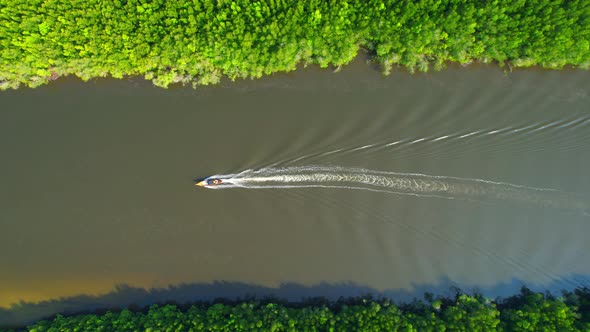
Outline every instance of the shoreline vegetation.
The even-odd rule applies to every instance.
[[[155,305],[139,310],[135,308],[115,311],[100,311],[90,314],[78,314],[67,316],[57,315],[51,319],[39,321],[27,327],[4,331],[158,331],[448,331],[560,331],[590,331],[590,288],[580,288],[563,293],[559,298],[550,294],[537,293],[523,287],[519,294],[507,298],[492,300],[477,294],[468,295],[457,289],[454,297],[435,297],[431,294],[425,294],[424,299],[402,304],[395,304],[386,299],[362,298],[351,298],[334,301],[318,298],[296,303],[273,299],[259,300],[251,299],[232,301],[219,301],[177,306],[173,304]]]
[[[196,85],[216,84],[224,76],[232,80],[240,78],[257,78],[274,73],[295,70],[298,64],[338,68],[350,62],[361,49],[366,50],[386,75],[395,67],[405,68],[411,72],[443,69],[446,63],[494,63],[508,68],[536,66],[557,69],[567,66],[588,69],[590,65],[590,6],[583,0],[498,1],[458,0],[366,0],[347,1],[217,0],[170,1],[162,0],[2,0],[0,6],[0,90],[24,86],[37,87],[63,76],[75,75],[84,80],[100,77],[142,76],[161,88],[176,83]]]

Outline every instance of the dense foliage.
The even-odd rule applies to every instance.
[[[181,309],[174,305],[152,306],[142,312],[133,312],[126,309],[119,312],[107,312],[103,314],[86,314],[67,317],[59,315],[52,320],[40,321],[26,328],[30,332],[53,331],[442,331],[560,331],[590,331],[590,289],[579,289],[560,298],[533,292],[525,288],[520,294],[501,301],[494,301],[478,296],[470,296],[459,293],[453,298],[434,298],[424,301],[415,301],[409,304],[395,305],[386,300],[356,299],[331,303],[301,305],[251,302],[228,304],[207,304],[195,305]]]
[[[294,70],[299,63],[338,67],[351,61],[361,48],[368,50],[388,74],[394,64],[425,72],[432,65],[439,70],[447,60],[465,64],[473,60],[520,66],[538,65],[550,68],[560,68],[569,65],[586,68],[590,66],[590,6],[587,0],[484,0],[290,0],[178,0],[0,0],[0,89],[15,88],[22,84],[34,87],[64,75],[74,74],[85,80],[95,77],[134,75],[142,75],[163,87],[176,82],[199,84],[217,83],[224,74],[230,78],[256,78],[273,72]]]

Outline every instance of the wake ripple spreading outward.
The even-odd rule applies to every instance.
[[[526,203],[544,207],[553,208],[578,210],[584,213],[590,205],[588,200],[576,194],[564,192],[557,190],[522,186],[508,183],[483,180],[420,174],[387,172],[356,168],[321,166],[305,166],[301,167],[265,168],[258,170],[249,170],[236,174],[215,175],[210,178],[223,178],[224,185],[209,187],[214,189],[237,188],[296,188],[315,187],[353,189],[452,199],[472,200],[491,203],[503,201],[505,202]]]
[[[484,128],[462,132],[449,133],[443,134],[408,138],[391,141],[386,141],[358,146],[343,148],[300,156],[294,159],[278,161],[270,166],[291,164],[314,158],[355,153],[359,151],[367,152],[380,150],[399,151],[416,145],[414,144],[440,144],[464,142],[472,140],[483,139],[490,141],[493,139],[507,139],[514,140],[518,142],[529,136],[545,134],[545,137],[551,137],[551,141],[566,140],[562,134],[569,133],[568,137],[575,137],[575,141],[567,143],[568,148],[576,147],[576,145],[583,141],[581,137],[587,136],[588,130],[581,133],[572,134],[572,131],[580,129],[586,129],[590,122],[590,116],[585,116],[581,117],[573,117],[542,121],[530,124],[526,123],[506,127]],[[537,136],[536,139],[541,139],[541,136]],[[442,151],[439,147],[437,151]]]

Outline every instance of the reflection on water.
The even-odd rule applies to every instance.
[[[583,71],[517,71],[507,75],[493,67],[452,68],[439,73],[411,75],[401,72],[386,78],[357,62],[337,74],[310,69],[254,81],[242,81],[213,87],[161,90],[139,81],[96,80],[85,84],[67,79],[39,89],[1,92],[0,143],[2,184],[0,196],[0,307],[19,301],[38,301],[82,294],[103,294],[119,283],[148,288],[186,283],[202,285],[221,279],[272,288],[288,281],[307,288],[324,282],[330,285],[353,284],[380,292],[391,290],[410,291],[414,285],[452,285],[493,290],[517,280],[541,287],[570,288],[588,284],[590,269],[586,235],[590,232],[589,217],[583,214],[590,191],[590,116],[587,112],[590,75]],[[253,190],[196,190],[191,179],[216,174],[233,174],[256,169],[236,180],[240,186],[297,186],[301,188]],[[320,186],[362,187],[373,191],[314,188]],[[413,194],[391,196],[381,190]]]

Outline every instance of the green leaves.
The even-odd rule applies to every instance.
[[[555,298],[538,293],[533,293],[525,289],[520,295],[513,298],[513,301],[518,301],[518,306],[508,308],[502,312],[502,326],[505,331],[577,331],[576,322],[580,317],[575,306],[568,306],[562,298]]]
[[[50,28],[49,24],[46,22],[42,22],[42,23],[38,25],[39,30],[40,34],[44,36],[49,32]]]
[[[454,299],[429,297],[427,302],[417,301],[397,306],[387,301],[376,301],[369,299],[348,299],[348,305],[338,302],[325,305],[313,305],[292,307],[274,303],[244,302],[233,305],[213,304],[208,306],[194,305],[183,310],[173,305],[153,305],[141,312],[135,312],[125,309],[117,313],[109,312],[102,315],[82,315],[67,317],[58,314],[52,321],[40,321],[28,327],[30,331],[228,331],[441,331],[586,331],[590,326],[590,317],[588,313],[590,306],[590,290],[578,289],[571,293],[564,294],[565,299],[548,296],[523,289],[522,293],[496,303],[477,295],[457,294]]]
[[[345,0],[341,1],[313,0],[307,1],[249,0],[219,1],[197,0],[185,1],[143,0],[110,1],[94,0],[50,0],[40,1],[4,0],[0,7],[0,89],[15,88],[22,84],[32,87],[48,82],[45,73],[53,71],[63,76],[71,74],[87,79],[98,76],[122,77],[128,75],[143,75],[162,87],[177,83],[197,85],[217,83],[223,75],[231,79],[254,78],[281,71],[292,71],[300,63],[339,68],[353,59],[361,47],[369,50],[387,75],[394,66],[406,67],[410,72],[444,68],[447,60],[465,64],[476,60],[521,67],[538,65],[549,68],[561,68],[566,65],[590,68],[590,8],[585,1],[529,1],[423,0]]]

